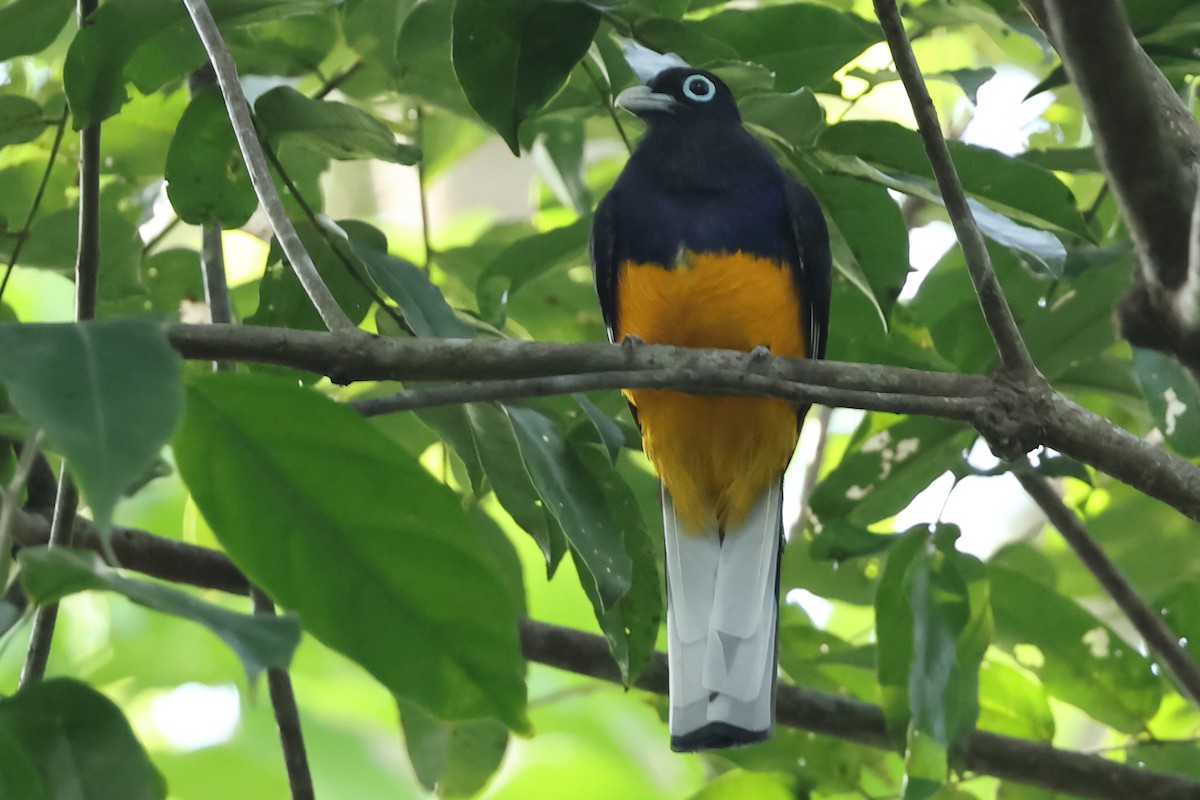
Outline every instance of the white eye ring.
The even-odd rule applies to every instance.
[[[715,97],[716,91],[715,87],[712,81],[703,75],[695,74],[686,79],[683,83],[682,91],[686,97],[698,102],[709,102]]]

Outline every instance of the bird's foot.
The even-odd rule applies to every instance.
[[[644,345],[644,340],[639,336],[635,334],[627,334],[621,339],[620,346],[625,353],[632,353],[635,348]]]
[[[764,345],[756,345],[749,353],[749,361],[751,365],[756,365],[761,363],[768,359],[772,354],[770,348]]]

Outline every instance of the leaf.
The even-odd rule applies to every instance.
[[[96,554],[59,548],[26,548],[18,553],[22,583],[32,599],[39,604],[55,602],[70,594],[87,590],[105,590],[120,594],[142,606],[204,625],[234,651],[241,661],[252,685],[263,670],[274,667],[286,670],[300,641],[301,630],[297,618],[238,614],[222,607],[203,602],[192,596],[163,585],[128,579],[105,567]]]
[[[920,417],[906,417],[887,425],[887,418],[868,416],[865,426],[873,419],[881,420],[882,427],[852,445],[837,467],[821,480],[810,499],[811,510],[821,521],[843,518],[852,523],[865,526],[896,514],[930,483],[961,460],[961,453],[973,441],[974,433],[955,423]]]
[[[481,317],[499,325],[503,320],[510,297],[528,282],[562,264],[583,260],[591,224],[591,217],[584,217],[571,224],[520,239],[507,247],[487,264],[475,284]]]
[[[166,797],[166,787],[120,709],[104,695],[75,680],[60,678],[30,685],[9,698],[0,700],[0,755],[5,767],[0,773],[0,786],[3,796],[31,800],[41,797],[57,800],[160,800]],[[9,789],[34,789],[10,795]]]
[[[226,229],[242,227],[258,207],[258,200],[243,161],[219,89],[211,85],[196,93],[179,122],[167,154],[164,177],[167,182],[167,193],[172,205],[182,220],[191,224],[215,223]]]
[[[750,95],[740,100],[739,107],[744,123],[764,129],[775,135],[792,148],[811,148],[819,134],[826,126],[824,111],[811,90],[805,86],[790,93],[767,92]]]
[[[761,64],[775,73],[775,89],[787,92],[806,86],[814,90],[824,85],[838,69],[881,39],[879,26],[857,16],[813,3],[798,3],[747,10],[727,10],[698,21],[683,23],[690,29],[733,48],[739,58]],[[688,53],[680,50],[682,56],[691,59]]]
[[[46,129],[47,125],[40,105],[33,99],[17,95],[0,95],[0,147],[33,141]]]
[[[581,582],[590,580],[594,585],[601,609],[610,610],[629,590],[632,578],[632,563],[622,544],[623,532],[603,492],[550,419],[530,409],[505,406],[505,412],[511,423],[528,474],[542,501],[561,527],[583,569],[580,574]]]
[[[519,153],[518,128],[527,117],[546,103],[564,83],[573,67],[582,59],[591,43],[600,21],[600,12],[582,4],[549,0],[456,0],[453,13],[451,53],[455,75],[473,109],[501,136],[515,155]]]
[[[416,704],[400,700],[399,705],[406,748],[414,771],[422,786],[440,798],[463,798],[473,796],[484,787],[499,767],[508,744],[508,731],[503,725],[492,719],[469,720],[462,722],[441,722]]]
[[[71,0],[16,0],[0,9],[0,62],[8,61],[15,57],[37,53],[49,47],[64,27],[75,9],[75,3]]]
[[[159,53],[178,51],[180,38],[186,43],[195,59],[171,59],[171,75],[138,85],[147,94],[174,75],[181,75],[204,62],[204,53],[182,3],[164,3],[159,0],[108,0],[89,16],[88,23],[75,36],[66,55],[63,79],[75,129],[79,130],[116,114],[127,99],[125,88],[127,66],[143,46],[148,45]],[[276,14],[321,9],[320,0],[212,0],[208,5],[217,23],[252,20],[265,12]],[[150,63],[162,59],[146,58]]]
[[[279,86],[261,95],[255,103],[255,111],[265,136],[274,143],[291,142],[336,160],[376,159],[410,166],[420,160],[420,151],[414,146],[397,142],[394,134],[381,120],[358,108],[342,102],[311,99],[287,86]]]
[[[793,787],[794,780],[791,776],[781,773],[768,773],[756,772],[740,769],[733,769],[719,776],[698,792],[692,795],[688,800],[741,800],[745,798],[755,798],[755,800],[791,800],[797,796]]]
[[[1136,372],[1148,406],[1158,428],[1175,451],[1186,458],[1200,457],[1200,386],[1193,374],[1169,356],[1149,349],[1133,348],[1133,358]]]
[[[328,646],[353,658],[390,690],[448,721],[493,715],[516,731],[528,731],[515,606],[494,557],[470,530],[456,495],[426,472],[413,457],[378,434],[368,422],[350,410],[288,382],[256,376],[225,374],[204,376],[189,386],[188,411],[174,446],[180,471],[201,512],[234,561],[281,605],[298,611],[307,630]]]
[[[73,324],[0,324],[0,376],[12,402],[25,419],[44,430],[58,452],[65,456],[89,503],[96,526],[107,534],[117,499],[150,465],[176,427],[183,405],[181,361],[156,323],[129,318]]]
[[[463,117],[476,119],[456,76],[451,56],[453,0],[423,0],[404,18],[395,45],[395,74],[400,90],[415,95]]]
[[[1036,674],[1051,696],[1076,706],[1100,722],[1127,733],[1140,733],[1158,708],[1162,697],[1161,683],[1151,670],[1149,660],[1125,643],[1117,634],[1075,603],[1025,575],[1002,567],[991,566],[988,571],[998,640],[1015,651],[1018,662]]]
[[[1042,227],[1072,233],[1087,239],[1092,237],[1077,207],[1071,190],[1051,173],[1030,163],[987,148],[952,141],[947,143],[957,171],[967,193],[994,206],[1016,220]],[[918,133],[892,122],[874,121],[851,121],[839,123],[825,130],[818,141],[818,146],[834,153],[857,156],[880,167],[930,179],[933,174]]]
[[[1158,609],[1164,622],[1194,661],[1200,659],[1200,585],[1192,582],[1182,582],[1156,597],[1152,604],[1152,608]]]
[[[852,524],[843,519],[834,518],[823,524],[819,533],[812,541],[809,551],[812,559],[840,562],[854,557],[884,552],[900,540],[900,534],[882,534],[873,532],[866,528]]]
[[[577,393],[572,396],[584,412],[608,454],[611,462],[614,467],[625,444],[625,436],[619,425],[586,397],[582,394]]]
[[[1044,687],[1021,670],[998,661],[984,661],[979,673],[979,689],[980,711],[978,721],[978,729],[1034,741],[1052,742],[1055,731],[1055,722]]]
[[[897,749],[902,749],[909,716],[908,681],[913,658],[912,609],[905,587],[905,575],[930,536],[927,526],[919,526],[906,532],[889,552],[879,579],[874,601],[877,663],[876,668],[880,690],[880,697],[890,737]]]
[[[404,318],[416,335],[443,338],[472,338],[475,332],[459,319],[438,288],[431,283],[427,275],[411,263],[372,246],[365,240],[352,241],[352,247],[372,280],[385,294],[397,303]]]

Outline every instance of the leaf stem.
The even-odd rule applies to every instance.
[[[594,72],[585,55],[585,57],[581,64],[599,93],[607,112],[612,120],[617,131],[628,152],[633,153],[633,147],[621,123],[614,106],[610,88],[605,86]]]
[[[425,144],[424,109],[418,104],[416,110],[416,133],[417,145],[421,148],[422,156],[416,165],[418,179],[419,199],[419,206],[422,228],[422,238],[424,253],[424,260],[423,267],[427,274],[430,270],[432,253],[431,238],[431,227],[427,194],[427,177],[425,165]]]
[[[255,129],[249,106],[241,89],[235,63],[221,36],[216,23],[204,0],[183,0],[213,66],[232,123],[233,129],[257,195],[265,211],[274,233],[310,299],[330,331],[352,331],[358,329],[337,303],[322,279],[287,214],[273,181]]]
[[[26,218],[19,232],[11,254],[7,264],[4,276],[0,283],[0,301],[3,296],[21,252],[30,234],[32,225],[38,211],[50,178],[64,134],[68,112],[65,108],[57,121],[56,130],[48,160]]]

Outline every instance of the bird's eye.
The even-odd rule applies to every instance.
[[[690,77],[685,80],[683,86],[683,92],[685,96],[695,101],[702,102],[706,102],[710,101],[715,97],[716,91],[715,87],[712,81],[705,76],[697,74]]]

